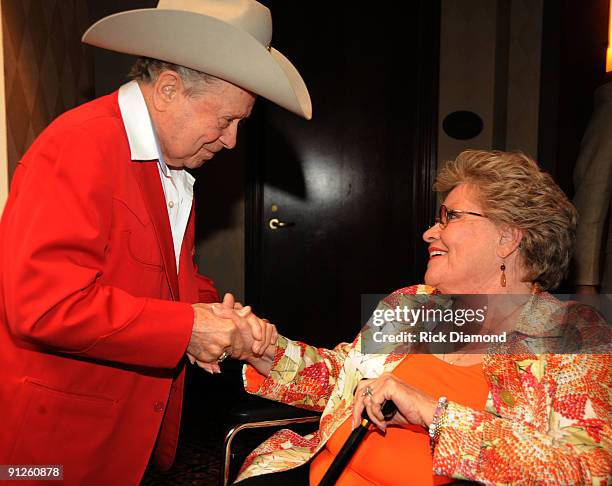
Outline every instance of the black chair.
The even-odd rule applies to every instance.
[[[247,395],[243,401],[229,412],[229,423],[233,424],[225,434],[219,482],[221,486],[227,486],[230,478],[232,455],[232,444],[238,433],[246,429],[268,428],[299,424],[319,422],[320,418],[320,413],[306,410],[275,402],[255,396]]]

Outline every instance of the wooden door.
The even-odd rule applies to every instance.
[[[283,52],[301,72],[312,95],[314,118],[308,122],[260,100],[249,126],[249,192],[247,200],[247,258],[246,301],[253,304],[258,314],[270,318],[284,335],[318,345],[330,346],[354,338],[360,327],[360,296],[364,293],[387,293],[399,287],[421,282],[427,259],[426,248],[420,236],[432,220],[436,202],[431,189],[436,167],[437,81],[439,21],[439,1],[421,0],[401,4],[401,8],[392,3],[366,4],[351,2],[269,0],[263,2],[271,8],[274,21],[273,45]],[[269,225],[272,218],[291,225],[273,230]]]

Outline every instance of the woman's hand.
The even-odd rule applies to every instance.
[[[362,420],[361,416],[364,408],[374,424],[381,430],[385,432],[387,425],[401,425],[416,424],[427,428],[433,419],[433,415],[438,401],[405,383],[394,375],[390,373],[385,373],[376,379],[362,380],[356,388],[353,412],[352,429],[356,428]],[[381,409],[381,405],[386,400],[393,400],[398,410],[390,421],[385,422]],[[367,386],[372,390],[372,394],[363,396]]]
[[[278,335],[276,327],[266,319],[261,319],[252,312],[250,306],[243,307],[239,302],[235,302],[234,296],[227,292],[224,297],[222,306],[213,306],[213,312],[220,317],[231,318],[233,312],[246,319],[249,325],[248,329],[241,329],[242,337],[245,343],[245,348],[250,350],[250,356],[242,356],[241,359],[258,358],[263,355],[270,344],[275,345]]]

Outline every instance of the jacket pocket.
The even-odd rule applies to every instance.
[[[163,262],[161,252],[154,227],[148,215],[130,208],[126,203],[117,199],[113,199],[113,223],[111,231],[111,240],[107,257],[123,258],[128,257],[142,268],[151,271],[163,271]]]
[[[11,463],[26,464],[62,464],[66,467],[66,461],[73,465],[79,464],[83,467],[112,443],[112,437],[119,407],[118,401],[107,397],[71,393],[52,387],[32,378],[26,378],[23,382],[21,392],[27,395],[27,404],[10,459]]]
[[[147,235],[143,235],[142,232],[130,230],[125,230],[123,233],[123,238],[128,251],[129,256],[136,262],[143,266],[146,270],[162,272],[163,266],[161,256],[156,239],[151,245],[151,242]]]

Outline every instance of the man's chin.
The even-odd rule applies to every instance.
[[[191,160],[185,163],[184,166],[189,169],[196,169],[201,167],[206,163],[210,161],[214,156],[216,154],[211,154],[210,156],[200,157],[197,159]]]
[[[213,159],[216,154],[217,153],[206,149],[204,149],[198,158],[197,166],[199,167],[200,166],[212,159]]]

